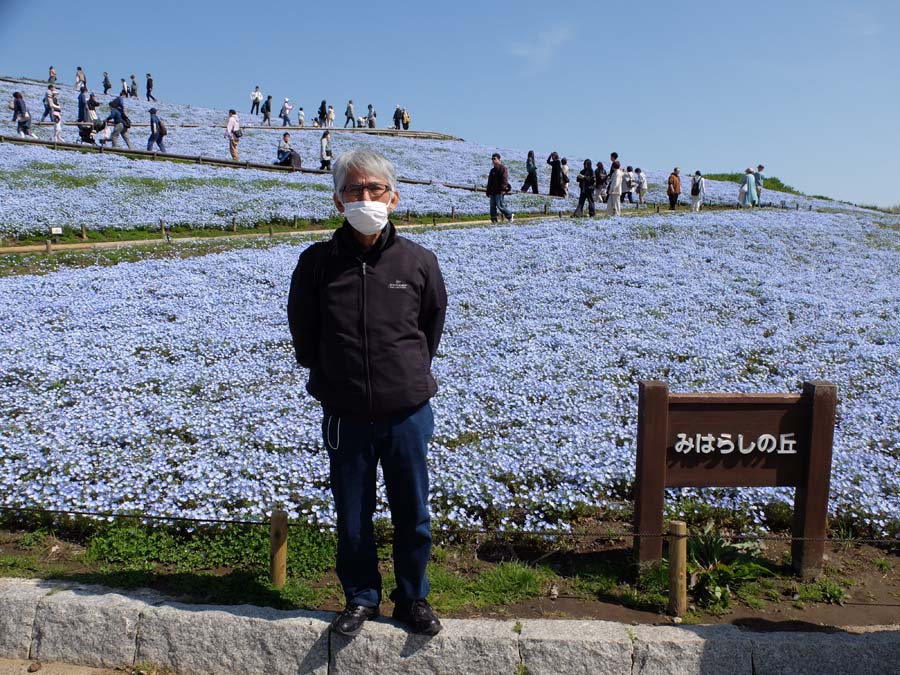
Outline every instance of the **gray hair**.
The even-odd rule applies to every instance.
[[[384,180],[392,192],[396,192],[397,178],[395,167],[389,160],[379,153],[371,149],[360,148],[342,154],[336,159],[333,172],[334,193],[340,195],[348,174],[353,170]]]

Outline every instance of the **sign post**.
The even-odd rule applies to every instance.
[[[660,536],[635,536],[634,547],[638,563],[660,560],[662,551],[664,488],[669,487],[740,487],[787,486],[796,488],[792,532],[792,565],[805,578],[819,575],[822,566],[836,403],[836,386],[824,381],[804,382],[802,394],[670,394],[664,381],[644,381],[639,383],[639,399],[634,533]]]

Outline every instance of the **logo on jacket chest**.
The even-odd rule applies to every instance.
[[[403,290],[407,289],[409,285],[408,283],[398,279],[396,279],[388,284],[389,289],[396,290]]]

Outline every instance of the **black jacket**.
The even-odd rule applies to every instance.
[[[486,189],[487,196],[505,194],[511,191],[511,187],[509,181],[508,169],[505,165],[501,164],[497,167],[492,167],[489,173]]]
[[[432,252],[396,234],[389,222],[375,246],[364,251],[353,238],[350,224],[345,221],[330,241],[313,244],[302,252],[292,278],[288,302],[288,318],[297,362],[309,369],[308,392],[322,403],[327,413],[365,420],[384,420],[415,409],[436,394],[437,386],[430,370],[443,330],[447,302],[446,291],[436,257]]]

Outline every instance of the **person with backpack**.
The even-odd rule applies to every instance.
[[[112,123],[113,129],[110,140],[113,148],[117,148],[117,141],[120,136],[125,142],[128,149],[132,149],[128,133],[131,123],[125,112],[123,103],[120,97],[110,102],[110,113],[106,120],[107,124]]]
[[[105,97],[108,93],[112,85],[108,74],[105,70],[103,73],[103,91]]]
[[[157,99],[152,95],[152,91],[154,84],[153,79],[150,73],[146,73],[146,96],[147,102],[152,101],[157,103]]]
[[[160,152],[165,153],[166,151],[163,138],[167,135],[167,130],[165,126],[160,120],[158,116],[158,110],[154,107],[149,110],[150,116],[150,134],[147,145],[147,150],[151,151],[155,142]]]
[[[629,203],[634,204],[633,197],[633,191],[636,185],[636,181],[633,167],[627,165],[623,180],[623,194],[622,199],[623,203],[627,199]]]
[[[238,150],[238,146],[242,133],[237,112],[233,109],[229,109],[229,117],[226,126],[225,136],[229,141],[229,148],[231,156],[234,161],[239,161]]]
[[[259,114],[260,110],[260,105],[263,100],[263,95],[258,84],[255,88],[250,94],[251,106],[250,114]]]
[[[513,212],[504,205],[504,196],[510,192],[509,176],[507,167],[501,163],[501,157],[499,153],[493,153],[491,158],[492,162],[492,167],[489,173],[486,188],[486,193],[490,200],[490,216],[492,224],[498,221],[498,211],[504,215],[508,222],[512,222],[514,218]]]
[[[23,138],[28,137],[33,138],[37,138],[32,131],[32,121],[22,92],[15,92],[13,96],[12,106],[13,110],[13,116],[12,121],[17,123],[17,132],[18,136]]]
[[[669,206],[670,210],[676,210],[676,209],[682,188],[681,184],[679,168],[675,167],[668,178],[667,185],[667,195],[669,199]]]
[[[696,213],[700,212],[705,196],[705,180],[702,176],[701,172],[698,169],[692,177],[691,186],[691,211]]]
[[[78,66],[76,70],[75,79],[75,90],[80,92],[83,87],[86,88],[86,77],[84,72],[81,66]]]
[[[330,143],[330,133],[327,129],[322,135],[320,141],[320,148],[321,150],[320,155],[321,159],[320,170],[331,171],[331,164],[333,157],[333,152]]]
[[[366,120],[368,128],[376,128],[377,113],[374,108],[372,104],[368,104],[368,110]]]
[[[265,125],[272,126],[271,121],[272,95],[268,95],[265,101],[263,102],[261,110],[263,118],[261,125]]]
[[[522,186],[520,191],[524,193],[530,188],[534,194],[538,194],[537,171],[534,150],[529,150],[526,161],[526,178]]]
[[[283,126],[288,126],[291,124],[290,117],[290,113],[294,107],[290,103],[288,97],[285,97],[282,107],[280,111],[279,116],[283,122]]]
[[[356,123],[353,102],[351,98],[348,102],[347,106],[345,110],[345,123],[344,128],[346,128],[349,124],[352,128],[356,128]]]
[[[411,117],[407,109],[403,107],[402,112],[402,116],[401,118],[404,130],[409,130],[410,123],[411,121]]]
[[[648,191],[648,184],[646,176],[640,168],[635,168],[635,176],[637,185],[636,188],[638,196],[638,206],[645,205],[646,203],[646,195]]]
[[[594,198],[594,191],[596,184],[596,179],[591,160],[585,159],[583,163],[583,169],[576,178],[580,188],[579,201],[573,216],[578,217],[583,216],[583,208],[586,201],[588,204],[589,217],[594,217],[596,214]]]

